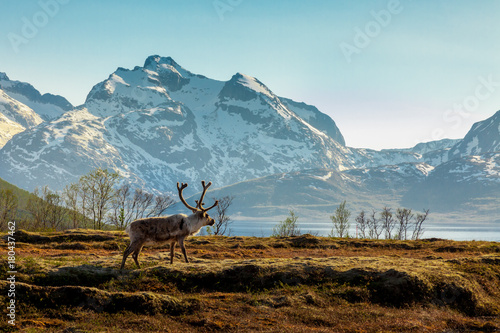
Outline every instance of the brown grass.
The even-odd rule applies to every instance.
[[[205,332],[214,331],[237,332],[433,332],[500,331],[500,244],[492,242],[458,242],[434,239],[415,241],[357,240],[334,239],[307,235],[288,238],[225,237],[193,237],[185,245],[192,263],[186,265],[178,252],[172,266],[168,264],[168,251],[164,248],[146,248],[139,259],[143,267],[139,271],[130,259],[123,273],[118,272],[122,253],[129,240],[122,232],[95,232],[87,229],[67,232],[39,233],[17,232],[17,259],[18,267],[16,291],[18,302],[17,329],[27,332]],[[4,319],[0,329],[11,330]],[[3,260],[0,270],[7,272],[6,264]],[[0,282],[2,289],[6,290],[7,282]],[[0,298],[6,300],[6,292]]]

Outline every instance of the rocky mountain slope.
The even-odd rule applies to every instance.
[[[225,83],[190,73],[170,58],[151,56],[146,61],[144,67],[136,67],[132,70],[120,68],[106,80],[96,85],[89,94],[84,105],[55,120],[23,133],[10,142],[0,151],[2,172],[0,176],[30,190],[43,182],[56,189],[61,189],[67,181],[76,181],[78,176],[98,166],[116,169],[123,175],[150,188],[161,191],[174,190],[177,180],[196,182],[206,178],[221,186],[244,180],[282,172],[315,168],[344,168],[352,166],[346,155],[343,138],[334,121],[313,107],[286,99],[282,100],[257,79],[238,73]]]
[[[27,128],[33,127],[43,122],[40,116],[37,114],[30,108],[24,104],[12,98],[0,88],[0,148],[4,146],[6,142],[10,140],[14,135],[23,131]]]
[[[404,193],[427,177],[434,168],[424,163],[404,163],[402,164],[340,171],[332,169],[315,169],[283,173],[260,178],[238,183],[208,192],[211,197],[233,196],[234,213],[243,216],[265,216],[287,215],[289,210],[299,211],[301,215],[326,220],[340,202],[346,200],[349,204],[349,209],[356,211],[388,205],[394,207],[398,205]]]
[[[418,205],[429,208],[435,211],[462,211],[473,210],[480,214],[491,212],[498,221],[500,202],[500,152],[495,152],[456,158],[437,166],[426,179],[412,187],[405,195],[402,202],[407,205]]]
[[[333,120],[313,106],[276,96],[263,82],[239,72],[226,81],[213,80],[186,70],[169,57],[152,56],[147,58],[143,66],[130,69],[119,68],[106,79],[93,87],[82,106],[74,108],[62,98],[40,94],[29,84],[9,80],[5,74],[0,74],[0,127],[7,143],[0,151],[0,177],[25,189],[47,184],[56,191],[98,166],[118,171],[126,181],[153,191],[176,192],[175,184],[179,181],[197,184],[203,179],[211,180],[218,189],[213,195],[236,194],[235,205],[241,214],[260,215],[281,214],[291,207],[306,207],[310,211],[329,211],[341,201],[348,200],[356,208],[367,209],[388,204],[448,211],[466,207],[472,211],[486,207],[483,211],[492,213],[497,208],[499,163],[496,153],[500,148],[500,112],[474,125],[463,140],[445,140],[423,143],[407,149],[388,149],[379,151],[346,147],[344,138]],[[186,192],[190,196],[196,192],[198,186],[190,186]]]
[[[466,156],[480,154],[488,152],[495,152],[500,151],[500,111],[497,111],[494,115],[487,119],[474,124],[463,140],[462,140],[452,147],[449,153],[449,159]]]
[[[39,115],[44,120],[49,121],[57,118],[65,112],[73,109],[73,105],[63,97],[61,96],[48,93],[41,95],[39,91],[32,86],[31,84],[23,82],[11,80],[9,78],[5,73],[0,72],[0,88],[13,99],[26,105]]]

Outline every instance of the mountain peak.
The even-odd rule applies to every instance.
[[[274,94],[260,81],[256,78],[238,72],[228,81],[226,83],[224,88],[221,92],[221,96],[233,98],[242,100],[246,101],[257,97],[257,93],[260,93],[272,98],[274,97]],[[242,89],[240,88],[245,87]]]
[[[489,152],[495,152],[500,150],[500,142],[498,139],[500,136],[500,111],[498,111],[492,116],[482,121],[476,122],[465,136],[463,140],[459,141],[450,151],[450,159],[458,157]]]
[[[148,68],[152,66],[156,67],[156,66],[165,64],[168,65],[175,67],[175,68],[180,67],[171,57],[162,57],[158,55],[152,55],[147,58],[144,65],[144,68]]]
[[[1,72],[0,73],[0,81],[8,81],[10,80],[6,74],[7,73]]]

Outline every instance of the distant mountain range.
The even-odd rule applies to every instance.
[[[197,184],[204,179],[214,182],[212,195],[235,194],[234,210],[245,216],[274,216],[294,207],[319,214],[330,211],[343,200],[347,200],[355,209],[377,207],[387,204],[446,212],[462,210],[489,216],[499,216],[498,199],[500,191],[500,112],[474,126],[462,140],[445,140],[423,143],[407,149],[390,149],[379,151],[346,147],[343,136],[333,120],[313,106],[275,95],[265,84],[255,78],[239,73],[227,81],[219,81],[189,72],[169,57],[152,56],[147,58],[143,66],[132,69],[119,68],[106,79],[93,87],[82,106],[74,107],[63,97],[48,94],[42,95],[30,84],[9,80],[6,74],[0,73],[0,141],[0,177],[25,189],[46,185],[58,191],[95,167],[111,168],[119,172],[129,182],[153,191],[176,193],[175,184],[179,181]],[[188,193],[194,195],[198,186],[190,186]]]

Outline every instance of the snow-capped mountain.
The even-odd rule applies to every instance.
[[[440,140],[420,143],[409,149],[408,150],[412,152],[421,154],[423,155],[436,152],[437,151],[443,151],[451,149],[455,145],[463,139],[442,139]]]
[[[107,79],[93,87],[84,105],[55,120],[18,135],[0,151],[0,176],[30,190],[42,183],[58,189],[96,166],[112,168],[134,181],[140,181],[150,188],[161,191],[174,190],[178,179],[196,183],[203,179],[209,179],[221,186],[240,181],[282,172],[315,168],[344,168],[351,163],[346,158],[342,135],[332,120],[312,106],[279,97],[257,79],[238,73],[225,83],[188,72],[170,58],[152,56],[147,59],[143,67],[136,67],[132,70],[120,68]]]
[[[214,182],[213,195],[236,194],[234,204],[242,214],[268,216],[284,213],[292,207],[308,209],[309,213],[332,211],[339,202],[347,199],[355,209],[379,208],[386,205],[397,207],[403,205],[419,210],[423,208],[454,210],[457,202],[467,202],[472,212],[478,207],[498,207],[499,135],[500,111],[487,120],[476,123],[463,140],[445,140],[423,143],[407,149],[388,149],[379,151],[346,147],[344,138],[333,120],[313,106],[275,95],[270,88],[256,78],[238,72],[227,81],[214,80],[188,71],[169,57],[150,56],[143,65],[130,69],[119,68],[106,79],[93,87],[83,105],[64,113],[67,106],[61,98],[42,103],[46,108],[39,109],[41,96],[31,85],[10,80],[0,72],[0,83],[5,92],[0,91],[0,132],[8,141],[0,151],[0,177],[29,191],[38,186],[47,185],[56,191],[98,166],[118,171],[126,181],[153,191],[176,191],[175,184],[180,181],[197,184],[204,179]],[[460,191],[460,201],[455,200],[449,191]],[[187,195],[195,194],[198,186],[189,186]],[[37,113],[49,120],[44,123]]]
[[[383,165],[388,165],[406,163],[426,163],[430,165],[436,166],[449,160],[449,152],[454,146],[462,141],[462,139],[442,139],[442,140],[420,143],[411,148],[401,149],[384,149],[379,151],[370,149],[350,148],[351,152],[350,155],[356,168],[371,167],[375,167]]]
[[[0,88],[8,95],[12,98],[24,104],[30,108],[35,112],[43,119],[47,121],[55,119],[65,112],[73,109],[73,106],[64,97],[47,93],[43,95],[36,89],[31,84],[23,82],[10,80],[8,76],[4,73],[0,72]]]
[[[498,217],[500,213],[500,152],[492,152],[479,155],[470,155],[453,159],[436,167],[423,181],[417,184],[406,193],[402,202],[406,204],[418,205],[429,208],[435,211],[452,211],[459,212],[465,210],[474,210],[477,214],[490,212],[492,216]]]
[[[12,98],[2,90],[0,88],[0,148],[4,146],[6,142],[10,140],[14,135],[23,131],[27,128],[33,127],[44,121],[32,109],[20,102]]]
[[[500,151],[500,111],[497,111],[492,117],[474,124],[463,140],[454,145],[449,152],[449,159],[471,155],[481,154],[483,153]]]
[[[53,189],[61,190],[66,184],[74,181],[87,172],[99,166],[108,167],[114,169],[126,168],[126,164],[122,162],[119,154],[114,147],[109,144],[104,137],[105,130],[104,120],[82,110],[68,112],[53,122],[43,122],[39,126],[28,129],[12,138],[0,151],[0,177],[13,183],[20,187],[31,190],[37,186],[49,185]]]
[[[393,207],[399,205],[399,201],[404,193],[426,178],[434,168],[424,163],[405,163],[403,164],[372,168],[354,169],[342,171],[331,169],[315,169],[282,173],[238,183],[211,191],[207,194],[212,197],[234,196],[233,203],[235,207],[233,212],[245,216],[267,216],[286,215],[291,208],[310,218],[327,219],[334,211],[337,205],[344,200],[348,202],[350,209],[356,211],[378,208],[388,205]]]
[[[476,215],[491,216],[491,222],[500,215],[500,110],[487,119],[474,124],[464,138],[460,140],[447,149],[443,162],[437,165],[435,169],[421,182],[412,187],[404,196],[402,203],[408,205],[410,204],[429,208],[435,211],[470,211]]]

